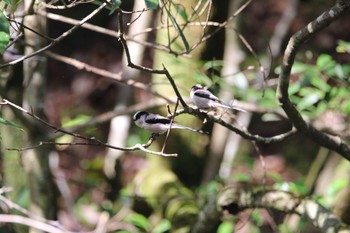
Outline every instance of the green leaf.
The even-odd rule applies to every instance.
[[[240,174],[236,174],[234,177],[234,180],[237,182],[247,182],[252,180],[252,179],[251,175],[243,173],[238,173]]]
[[[329,72],[332,72],[336,64],[336,63],[330,55],[326,54],[321,54],[318,58],[316,62],[316,66],[317,66],[319,70],[324,71],[326,71],[329,75]]]
[[[159,4],[159,1],[157,0],[145,0],[146,7],[150,9],[157,9]]]
[[[262,226],[262,225],[264,222],[264,220],[261,214],[258,210],[256,210],[252,212],[251,215],[252,220],[254,220],[255,224],[258,226]]]
[[[279,231],[282,233],[294,233],[294,230],[292,230],[285,224],[280,224],[278,227]]]
[[[109,4],[105,7],[109,10],[110,10],[109,15],[110,15],[117,9],[118,9],[121,4],[121,0],[109,0],[108,3]],[[93,1],[93,3],[99,6],[103,4],[104,2],[105,1],[95,0],[97,1]]]
[[[292,68],[291,73],[292,74],[296,74],[303,73],[310,68],[308,64],[297,62],[295,62]]]
[[[341,40],[339,41],[338,42],[338,46],[336,47],[336,51],[339,53],[350,53],[350,42],[346,42],[346,41]]]
[[[15,128],[20,129],[18,130],[24,131],[22,127],[19,125],[9,121],[3,118],[1,114],[0,116],[0,124],[1,124]]]
[[[319,77],[315,77],[310,80],[312,84],[320,90],[323,91],[327,92],[328,91],[332,88],[331,87],[326,81]]]
[[[328,196],[333,198],[339,191],[346,187],[349,183],[349,181],[348,180],[344,178],[341,178],[337,180],[330,185],[327,189],[327,194]]]
[[[334,73],[338,78],[343,79],[347,78],[347,74],[345,73],[345,69],[343,69],[343,66],[339,64],[337,64],[334,68]]]
[[[299,109],[306,109],[314,106],[314,104],[318,102],[321,98],[320,93],[310,93],[306,95],[305,96],[297,105]]]
[[[3,54],[5,51],[7,47],[10,40],[10,34],[9,27],[10,27],[9,23],[4,14],[1,10],[0,12],[0,54]]]
[[[91,116],[80,114],[81,115],[77,115],[75,118],[67,120],[68,119],[62,120],[65,122],[61,126],[65,128],[72,127],[84,124],[91,119]]]
[[[258,229],[260,228],[254,225],[250,225],[249,228],[248,232],[253,233],[261,233],[260,229]]]
[[[280,173],[274,172],[271,172],[267,173],[267,176],[273,180],[273,181],[278,182],[282,182],[283,180]]]
[[[309,193],[309,188],[306,184],[304,180],[300,180],[296,182],[295,181],[296,189],[298,192],[299,193],[303,195],[307,195],[305,194]]]
[[[297,94],[295,93],[299,92],[300,88],[300,84],[298,82],[296,83],[292,83],[289,88],[288,91],[289,94],[292,95]]]
[[[22,3],[23,0],[0,0],[0,9],[1,11],[5,11],[6,9],[6,13],[11,14],[13,14],[21,3]]]
[[[161,233],[168,232],[171,228],[171,222],[169,220],[165,219],[164,219],[157,225],[156,225],[152,231],[152,233]]]
[[[345,112],[349,114],[350,112],[350,101],[346,101],[343,105],[344,106],[342,106]]]
[[[166,10],[167,14],[175,29],[179,35],[185,47],[187,54],[190,50],[190,47],[186,38],[183,32],[180,27],[176,21],[176,20],[168,9],[165,7],[164,9]]]
[[[112,0],[110,1],[111,5],[109,9],[110,9],[110,11],[109,15],[112,15],[110,14],[114,13],[115,10],[118,9],[121,4],[121,0]]]
[[[230,222],[222,222],[219,226],[217,230],[217,233],[229,233],[234,232],[234,227],[232,223]]]
[[[273,186],[273,188],[283,191],[296,193],[301,194],[306,194],[308,191],[308,189],[305,184],[301,179],[300,181],[294,182],[288,182],[284,181],[275,183]]]
[[[200,83],[205,85],[206,86],[211,86],[213,82],[212,83],[212,79],[203,73],[198,72],[194,72],[192,77],[196,83]]]
[[[184,6],[180,4],[177,4],[173,3],[174,7],[175,7],[176,11],[181,17],[184,21],[187,21],[188,19],[188,17]]]
[[[216,60],[212,61],[209,61],[204,63],[202,67],[204,68],[202,69],[209,70],[213,70],[219,72],[220,72],[224,64],[223,60]]]
[[[144,216],[140,214],[134,213],[130,213],[124,220],[124,221],[132,224],[135,226],[141,228],[139,229],[148,230],[150,228],[150,224],[147,218]]]
[[[333,62],[333,60],[331,56],[327,54],[323,54],[319,56],[316,62],[316,65],[320,68],[322,68],[328,65],[329,65],[329,63]]]

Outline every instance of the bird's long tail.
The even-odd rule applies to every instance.
[[[203,130],[198,129],[194,129],[189,127],[175,124],[172,124],[172,128],[183,129],[189,130],[197,133],[204,134],[209,134],[209,133]]]
[[[237,107],[227,104],[223,103],[219,103],[220,106],[227,109],[231,109],[243,112],[247,112],[247,111],[241,108]]]

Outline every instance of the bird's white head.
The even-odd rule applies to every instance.
[[[145,120],[143,119],[149,115],[149,113],[144,111],[143,111],[139,111],[135,113],[133,117],[133,120],[136,125],[140,127],[142,127],[142,122]]]
[[[139,111],[135,113],[133,117],[133,121],[137,121],[137,120],[141,119],[142,116],[146,116],[150,113],[143,111]]]
[[[199,89],[203,89],[203,86],[199,84],[194,85],[191,89],[193,91],[195,91]]]

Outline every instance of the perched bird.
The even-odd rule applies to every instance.
[[[230,109],[234,109],[240,111],[246,112],[245,110],[238,108],[222,102],[219,98],[214,95],[208,90],[199,84],[195,84],[191,89],[190,96],[191,98],[193,103],[200,109],[204,109],[211,110],[215,109],[219,107]]]
[[[206,132],[202,130],[199,130],[177,124],[173,122],[171,125],[171,119],[164,117],[160,115],[144,111],[139,111],[134,114],[133,119],[134,123],[138,126],[142,128],[150,131],[154,133],[161,134],[165,133],[170,127],[174,129],[184,129],[193,131],[199,133],[206,134]]]

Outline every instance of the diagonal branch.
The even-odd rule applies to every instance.
[[[267,137],[252,134],[245,129],[240,128],[226,121],[219,116],[214,115],[195,109],[188,107],[188,108],[176,111],[173,115],[189,114],[197,117],[203,120],[205,120],[209,122],[213,122],[219,124],[228,129],[234,132],[239,135],[245,139],[256,142],[261,143],[267,144],[272,143],[277,143],[283,141],[297,132],[294,128],[287,132],[276,135],[275,136]]]
[[[337,152],[345,158],[345,159],[350,160],[350,146],[338,137],[327,134],[320,131],[305,121],[299,112],[295,107],[289,98],[288,92],[290,75],[296,54],[305,41],[306,41],[333,22],[350,12],[350,1],[344,0],[338,0],[334,6],[329,10],[320,15],[319,17],[297,32],[291,37],[285,51],[282,67],[278,82],[277,93],[278,99],[283,109],[295,127],[299,131],[320,145]]]
[[[69,233],[70,231],[65,230],[47,223],[37,220],[19,215],[11,214],[0,214],[0,222],[5,223],[9,223],[20,224],[26,226],[33,227],[31,228],[36,229],[44,232],[57,233]]]
[[[9,101],[10,100],[3,99],[0,105],[8,105],[28,115],[41,123],[54,130],[58,132],[78,138],[87,141],[82,143],[79,142],[75,143],[67,143],[45,142],[40,141],[38,145],[18,149],[8,148],[8,150],[12,150],[21,151],[27,150],[39,147],[45,145],[86,145],[101,146],[117,150],[128,151],[133,151],[140,150],[152,154],[162,156],[177,156],[177,154],[168,154],[154,151],[147,149],[155,140],[157,135],[153,134],[149,139],[147,143],[143,144],[137,144],[133,146],[129,147],[119,147],[108,144],[101,141],[93,137],[88,137],[59,128],[45,121],[32,113],[17,105]]]
[[[93,74],[98,75],[101,77],[106,78],[122,83],[126,85],[132,86],[149,92],[156,96],[157,96],[165,100],[170,103],[174,103],[174,101],[167,97],[157,92],[150,89],[146,84],[130,79],[126,79],[122,77],[122,73],[114,73],[107,70],[96,67],[80,61],[76,59],[57,54],[50,51],[45,51],[44,54],[51,58],[69,65],[75,67],[76,69],[85,71]]]
[[[163,64],[163,69],[152,69],[144,66],[138,65],[132,62],[128,46],[125,37],[123,27],[122,15],[121,15],[119,11],[119,18],[118,16],[119,22],[119,28],[120,32],[119,39],[124,49],[128,64],[129,67],[132,68],[142,71],[150,73],[155,74],[165,75],[170,83],[179,101],[183,107],[183,108],[187,108],[188,106],[181,95],[176,85],[174,80],[164,65]]]
[[[55,39],[49,44],[39,49],[34,52],[27,55],[21,57],[8,63],[2,64],[0,65],[0,69],[5,67],[14,65],[27,59],[34,56],[39,54],[47,50],[55,45],[60,42],[68,36],[72,34],[74,31],[78,29],[85,23],[99,13],[108,4],[105,2],[102,4],[79,22],[79,23],[75,25]]]

